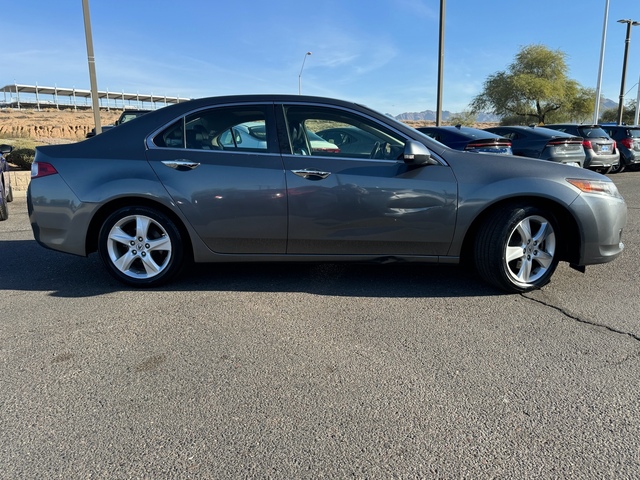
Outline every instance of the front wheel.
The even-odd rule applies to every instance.
[[[177,274],[181,268],[183,257],[183,242],[179,229],[166,215],[154,209],[145,207],[126,207],[116,211],[107,218],[100,229],[98,243],[98,251],[109,273],[121,282],[136,287],[152,287],[157,286],[169,280]]]
[[[489,283],[508,292],[524,292],[540,288],[548,283],[558,264],[559,258],[558,252],[557,223],[552,215],[539,208],[530,206],[506,206],[491,215],[481,227],[476,238],[474,255],[476,267],[481,276]]]

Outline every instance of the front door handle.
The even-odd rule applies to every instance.
[[[328,172],[310,169],[302,169],[300,170],[292,170],[292,173],[306,179],[324,179],[331,175],[331,172]]]
[[[188,161],[189,160],[170,160],[161,162],[166,166],[178,170],[192,170],[198,167],[200,163]]]

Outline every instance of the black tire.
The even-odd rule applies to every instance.
[[[14,200],[13,189],[12,191],[12,187],[10,184],[7,198],[7,202],[11,202]]]
[[[609,172],[609,173],[613,174],[622,173],[625,169],[625,165],[622,158],[620,158],[619,163],[618,165],[614,166],[612,166]]]
[[[0,221],[8,220],[9,215],[7,197],[5,191],[4,185],[1,176],[0,178]]]
[[[511,293],[524,292],[540,288],[549,282],[558,264],[559,252],[558,224],[552,214],[536,207],[520,205],[521,206],[505,206],[492,213],[480,228],[475,240],[474,257],[477,270],[483,279],[495,287]]]
[[[125,207],[114,212],[104,222],[99,232],[98,250],[102,260],[110,274],[121,282],[134,287],[153,287],[163,284],[178,274],[182,267],[183,259],[183,240],[177,227],[166,215],[152,208],[146,207]]]

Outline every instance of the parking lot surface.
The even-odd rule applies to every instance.
[[[561,264],[549,285],[533,293],[504,296],[461,268],[417,265],[203,265],[188,270],[175,282],[157,290],[134,290],[121,286],[106,273],[97,256],[75,257],[43,249],[34,242],[23,195],[9,205],[10,219],[0,223],[0,470],[2,478],[488,478],[637,478],[640,467],[640,269],[640,172],[626,172],[612,177],[627,201],[629,212],[624,255],[613,263],[589,267],[584,275]]]

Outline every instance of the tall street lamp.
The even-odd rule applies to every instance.
[[[603,68],[604,59],[605,51],[606,37],[606,33],[608,22],[609,4],[609,0],[606,0],[605,9],[603,29],[601,45],[601,49],[599,66],[594,110],[593,125],[598,123],[600,103],[601,91]]]
[[[305,56],[304,56],[301,68],[298,79],[299,89],[299,96],[301,93],[301,79],[305,63],[307,56],[309,56],[313,53],[311,52],[306,52]]]
[[[99,101],[95,68],[95,58],[93,48],[89,4],[89,0],[83,0],[82,2],[85,31],[90,81],[91,90],[92,104],[94,114],[95,130],[96,135],[102,132],[100,117]]]
[[[442,103],[443,81],[444,59],[445,21],[446,0],[440,0],[440,14],[439,37],[439,48],[438,71],[437,94],[436,124],[437,127],[441,126],[442,116]]]
[[[620,94],[619,98],[618,115],[617,124],[620,125],[622,124],[623,109],[624,95],[625,84],[627,63],[628,59],[628,52],[630,41],[631,31],[631,27],[634,26],[640,25],[640,22],[634,21],[630,19],[622,19],[617,21],[620,23],[625,23],[627,24],[625,45],[622,74]]]

